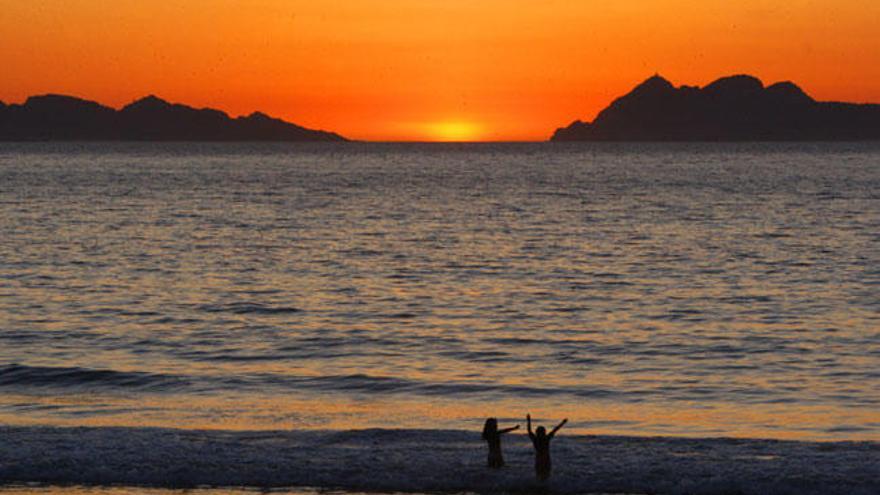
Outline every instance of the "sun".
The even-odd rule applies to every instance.
[[[451,142],[479,141],[482,135],[482,127],[474,122],[460,121],[440,121],[426,124],[425,129],[427,138],[433,141]]]

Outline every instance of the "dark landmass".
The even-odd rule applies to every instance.
[[[780,82],[767,87],[757,78],[745,75],[722,78],[702,88],[685,86],[677,88],[659,75],[650,78],[600,112],[593,122],[576,121],[567,127],[556,130],[550,141],[817,141],[880,140],[880,105],[816,101],[792,82]]]
[[[346,141],[343,137],[335,133],[309,129],[257,112],[245,117],[231,118],[224,112],[212,109],[197,109],[179,104],[172,104],[154,96],[145,97],[118,110],[90,101],[63,95],[32,96],[22,105],[0,103],[0,141],[104,141],[277,141]]]

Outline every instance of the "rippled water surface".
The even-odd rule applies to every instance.
[[[875,145],[279,145],[0,144],[0,424],[142,425],[240,429],[402,427],[479,428],[487,414],[518,422],[527,410],[547,421],[568,415],[572,431],[604,433],[831,439],[880,439],[880,150]]]

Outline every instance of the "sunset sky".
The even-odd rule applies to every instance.
[[[555,128],[577,119],[590,119],[613,99],[657,71],[677,84],[705,84],[722,75],[750,72],[767,82],[793,80],[818,99],[880,102],[880,3],[876,0],[701,0],[545,0],[351,0],[341,1],[259,0],[0,0],[0,101],[17,104],[31,94],[64,93],[91,99],[117,107],[150,93],[172,101],[222,109],[235,116],[258,110],[310,127],[336,131],[350,138],[374,140],[546,140]]]

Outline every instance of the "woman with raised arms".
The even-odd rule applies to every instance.
[[[566,424],[568,420],[566,418],[561,422],[548,434],[543,426],[539,426],[534,433],[532,431],[530,414],[527,414],[527,431],[535,450],[535,468],[537,478],[542,481],[546,480],[550,477],[551,471],[550,442],[560,428]]]

